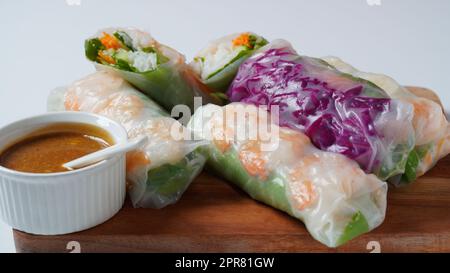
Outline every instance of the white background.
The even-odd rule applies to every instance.
[[[450,110],[450,76],[448,66],[450,62],[450,0],[317,0],[303,1],[259,0],[255,1],[233,0],[214,1],[210,0],[147,1],[55,0],[30,1],[12,0],[0,0],[0,126],[21,118],[44,112],[46,107],[46,98],[48,91],[57,86],[65,85],[93,71],[92,66],[84,59],[83,40],[100,29],[109,26],[135,26],[151,32],[154,37],[186,54],[188,60],[210,40],[229,33],[251,30],[271,39],[284,38],[290,41],[300,53],[313,56],[337,55],[361,69],[374,72],[382,72],[392,76],[403,84],[429,87],[440,94],[446,108]],[[11,229],[0,221],[0,252],[14,251]],[[370,5],[366,2],[381,1],[381,5]],[[67,2],[78,2],[82,5],[68,5]]]

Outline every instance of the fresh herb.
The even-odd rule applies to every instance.
[[[221,68],[217,70],[213,73],[208,76],[207,79],[208,80],[213,77],[222,72],[226,68],[230,65],[239,60],[242,58],[245,58],[251,54],[252,50],[245,49],[241,51],[231,60],[231,61]]]
[[[214,92],[210,94],[212,95],[211,96],[222,102],[224,105],[228,103],[229,103],[229,99],[227,95],[225,93],[219,92]]]
[[[153,47],[145,47],[147,48],[143,48],[142,51],[146,53],[157,53],[155,48]]]
[[[121,70],[133,72],[134,72],[138,71],[134,67],[124,60],[120,59],[116,59],[116,67]]]
[[[250,35],[250,42],[252,46],[252,49],[256,49],[255,50],[268,44],[269,43],[265,38],[253,35]]]
[[[190,153],[184,158],[178,162],[173,164],[166,164],[151,170],[147,174],[148,176],[147,181],[149,189],[156,192],[164,198],[173,198],[185,190],[194,175],[200,171],[203,165],[201,158],[203,158],[205,153],[200,147]]]
[[[429,151],[431,148],[432,150],[433,144],[431,143],[423,145],[416,147],[416,150],[419,157],[419,160],[423,160]]]
[[[366,219],[363,214],[359,211],[353,215],[351,220],[347,225],[344,230],[337,243],[338,246],[343,244],[348,241],[360,235],[361,234],[368,232],[370,229]]]
[[[409,155],[406,164],[405,169],[405,173],[402,175],[401,180],[402,181],[409,183],[414,181],[417,177],[417,168],[419,164],[425,157],[429,151],[432,147],[432,144],[427,144],[415,148]]]
[[[257,49],[268,44],[268,42],[265,38],[254,35],[250,35],[249,38],[249,46],[248,48],[252,50]]]
[[[124,49],[128,50],[135,51],[135,47],[134,49],[133,44],[131,37],[125,32],[121,31],[117,31],[113,34],[115,38],[116,38],[121,42],[124,47]]]
[[[269,43],[268,42],[268,41],[264,38],[253,35],[250,35],[251,48],[244,46],[242,50],[229,62],[226,65],[209,75],[206,80],[208,80],[220,73],[226,68],[230,65],[240,60],[241,59],[249,57],[254,51],[255,50]],[[204,58],[202,58],[202,62],[204,62]]]
[[[85,54],[88,59],[92,61],[96,61],[98,56],[98,52],[101,50],[104,50],[105,48],[101,42],[98,38],[93,38],[95,39],[90,39],[85,41]]]
[[[205,57],[195,57],[194,60],[195,62],[199,62],[199,61],[203,63],[205,62]]]
[[[416,178],[416,170],[419,164],[420,157],[416,150],[417,149],[415,149],[410,152],[405,167],[405,171],[403,175],[401,180],[409,183],[414,181]]]
[[[253,35],[250,35],[249,38],[249,47],[247,48],[252,49],[254,49],[255,46],[257,41],[257,37]]]

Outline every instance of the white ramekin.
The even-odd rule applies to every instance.
[[[45,235],[54,235],[70,233],[87,229],[102,223],[110,218],[120,210],[124,202],[126,191],[125,154],[118,156],[81,169],[69,172],[46,174],[34,174],[15,171],[0,166],[0,218],[15,229],[34,234]],[[18,121],[0,129],[0,152],[12,143],[41,128],[55,123],[68,122],[84,123],[100,127],[108,132],[115,143],[122,143],[127,141],[127,133],[121,125],[107,118],[92,114],[79,112],[55,112]]]

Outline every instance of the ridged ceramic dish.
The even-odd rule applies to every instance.
[[[45,174],[25,173],[8,169],[0,166],[0,218],[15,229],[34,234],[45,235],[54,235],[70,233],[87,229],[104,222],[117,213],[123,205],[126,193],[125,184],[125,154],[124,154],[78,170],[68,172]],[[115,143],[127,142],[127,132],[118,123],[97,115],[78,112],[57,112],[33,117],[13,123],[0,129],[0,151],[36,130],[54,123],[84,123],[102,128],[108,132]]]

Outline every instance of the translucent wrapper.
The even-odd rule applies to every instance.
[[[211,42],[203,49],[197,53],[190,65],[202,81],[202,82],[215,91],[220,92],[226,92],[229,86],[236,74],[242,62],[249,58],[256,50],[268,43],[264,38],[254,33],[248,32],[238,33],[225,36]]]
[[[409,154],[414,146],[414,135],[412,125],[413,108],[411,104],[398,100],[391,99],[384,91],[370,82],[340,72],[319,59],[298,55],[287,41],[277,40],[264,47],[242,64],[228,92],[229,100],[267,106],[269,111],[275,106],[279,107],[280,125],[303,132],[311,139],[313,144],[322,150],[341,154],[357,161],[364,171],[375,174],[383,180],[404,173]]]
[[[397,178],[407,182],[412,181],[418,176],[422,175],[434,166],[438,160],[449,154],[450,127],[441,106],[437,103],[426,98],[416,96],[398,83],[390,77],[385,75],[360,71],[336,57],[324,57],[322,59],[337,69],[352,76],[362,78],[372,82],[388,93],[390,97],[412,104],[414,108],[413,122],[416,144],[415,149],[411,152],[407,167],[410,169],[406,172],[407,176]]]
[[[202,84],[190,67],[185,62],[184,56],[175,50],[169,47],[159,43],[147,33],[133,28],[109,28],[100,31],[92,38],[86,40],[85,45],[86,57],[96,63],[97,70],[107,70],[118,74],[169,111],[176,105],[187,105],[192,111],[194,108],[194,97],[201,97],[203,103],[214,103],[219,104],[220,100],[212,95],[208,87]]]
[[[127,153],[127,179],[130,183],[128,188],[130,197],[135,207],[143,207],[160,208],[174,203],[178,200],[195,177],[199,174],[203,167],[206,159],[201,151],[202,141],[185,141],[173,136],[173,132],[187,133],[186,129],[164,111],[161,107],[131,86],[120,77],[105,71],[99,71],[75,82],[67,88],[62,88],[52,91],[48,99],[48,110],[53,111],[79,111],[95,113],[117,121],[127,130],[129,138],[133,138],[144,135],[148,136],[148,143],[141,149]]]
[[[382,223],[385,218],[387,185],[372,174],[366,174],[355,162],[340,154],[321,151],[312,145],[308,137],[300,132],[286,128],[280,128],[274,123],[266,110],[255,106],[238,103],[233,103],[223,107],[209,105],[199,108],[191,119],[188,126],[197,136],[210,142],[209,151],[209,163],[218,172],[231,182],[239,186],[253,198],[283,211],[304,222],[308,230],[315,239],[330,247],[335,247],[343,244],[359,235],[370,231]]]

